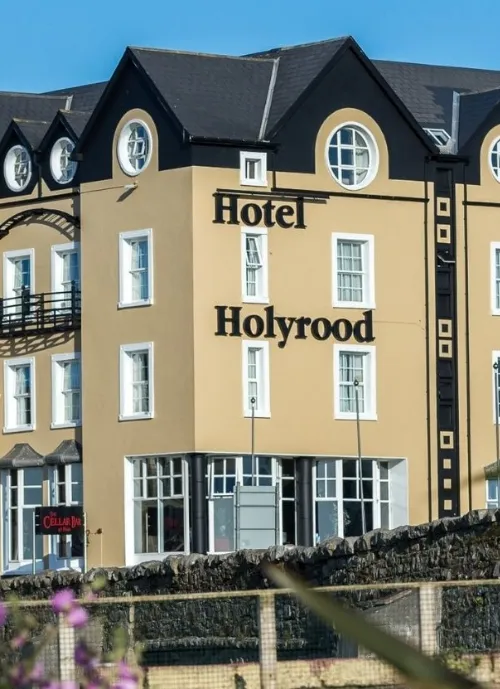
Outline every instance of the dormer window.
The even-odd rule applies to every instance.
[[[500,138],[497,138],[493,143],[490,149],[490,154],[489,158],[490,168],[494,177],[496,181],[500,182]]]
[[[119,164],[124,172],[128,175],[135,176],[142,172],[148,165],[150,161],[152,152],[152,135],[147,125],[143,121],[135,120],[126,124],[122,130],[119,137],[117,151]]]
[[[240,152],[240,185],[263,186],[267,186],[267,154],[263,152]]]
[[[451,138],[447,131],[443,129],[434,129],[428,128],[424,130],[430,136],[434,143],[441,147],[446,146],[449,142]]]
[[[331,174],[338,184],[345,188],[356,190],[368,186],[373,180],[377,174],[379,159],[378,149],[374,137],[362,124],[348,122],[341,125],[334,130],[327,141],[326,153],[327,165]]]
[[[4,163],[4,177],[7,185],[13,192],[21,192],[26,188],[31,178],[32,170],[31,158],[27,149],[21,145],[15,145],[7,152]]]
[[[52,149],[50,157],[50,165],[51,173],[56,182],[60,184],[66,184],[72,181],[76,173],[77,163],[70,158],[75,146],[73,142],[68,138],[64,137],[57,140]]]

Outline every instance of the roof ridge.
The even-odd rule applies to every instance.
[[[236,55],[231,55],[216,53],[207,53],[195,51],[180,50],[161,48],[152,48],[136,46],[129,46],[129,50],[136,51],[153,52],[173,54],[197,56],[211,58],[222,58],[234,60],[247,60],[258,62],[263,62],[265,59],[259,59],[250,55],[246,56]],[[270,60],[273,58],[267,58]]]
[[[49,122],[45,120],[34,120],[22,118],[13,117],[12,120],[13,121],[17,123],[22,123],[27,124],[31,123],[36,124],[49,124]]]
[[[61,99],[65,96],[59,96],[55,94],[51,93],[43,94],[38,93],[22,92],[16,92],[0,91],[0,97],[4,96],[21,97],[37,98],[50,99],[57,99],[55,98]]]
[[[413,62],[393,60],[386,60],[372,59],[372,61],[375,65],[383,63],[388,64],[395,64],[403,66],[406,65],[411,66],[436,68],[441,69],[462,70],[493,73],[498,73],[500,76],[500,69],[491,69],[475,67],[469,67],[457,65],[444,65],[428,63]]]
[[[337,42],[343,42],[353,37],[349,35],[345,35],[333,38],[332,38],[292,45],[287,45],[279,47],[271,48],[253,53],[248,54],[248,57],[265,54],[273,52],[277,52],[319,45]]]
[[[490,93],[496,91],[500,91],[500,82],[498,86],[486,89],[474,91],[469,91],[465,93],[460,93],[461,97],[465,97],[473,95],[483,94]]]

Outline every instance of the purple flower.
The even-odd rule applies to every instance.
[[[78,689],[78,685],[75,681],[71,680],[64,680],[59,685],[55,685],[60,689]]]
[[[7,606],[3,603],[0,603],[0,626],[4,626],[7,618],[8,616],[8,610]]]
[[[26,642],[28,638],[28,634],[25,630],[11,640],[10,643],[12,649],[17,650],[21,649],[24,645]]]
[[[56,613],[69,612],[73,606],[75,602],[75,597],[73,591],[65,589],[55,594],[52,599],[52,605],[53,609]]]
[[[137,679],[133,678],[123,678],[125,679],[120,679],[115,683],[113,684],[111,689],[138,689],[138,683]]]
[[[118,663],[118,677],[121,679],[132,679],[136,680],[136,674],[130,666],[123,660]]]
[[[72,608],[68,613],[66,618],[68,623],[71,627],[77,628],[81,628],[85,626],[88,620],[88,615],[87,611],[83,608],[78,605]]]
[[[36,662],[32,670],[29,675],[29,679],[35,682],[39,682],[44,679],[44,665],[40,662]]]

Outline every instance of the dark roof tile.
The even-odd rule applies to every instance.
[[[274,61],[270,59],[259,59],[133,48],[132,52],[187,132],[193,136],[247,140],[254,140],[258,138],[271,79]]]
[[[31,94],[13,94],[0,92],[0,137],[2,137],[10,123],[15,118],[22,120],[42,122],[43,121],[50,122],[54,117],[58,110],[66,107],[67,98],[62,96],[47,96]]]
[[[42,140],[50,125],[50,122],[32,121],[22,120],[15,118],[14,121],[17,125],[33,150],[37,150]]]
[[[459,132],[459,147],[464,145],[491,111],[500,101],[500,88],[487,91],[467,94],[460,97]]]
[[[76,136],[79,138],[84,128],[91,116],[91,112],[64,111],[62,114],[64,118]]]
[[[89,84],[48,92],[44,95],[50,95],[69,98],[69,102],[65,109],[69,109],[79,111],[93,111],[108,82],[98,82],[100,83]]]
[[[43,466],[45,463],[44,457],[30,446],[28,443],[16,443],[4,456],[0,458],[0,467],[5,468],[31,467],[38,466]]]
[[[54,451],[44,457],[48,465],[52,465],[77,463],[82,461],[82,448],[80,442],[73,440],[63,440]]]

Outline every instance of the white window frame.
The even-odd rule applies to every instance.
[[[500,315],[500,305],[497,306],[496,297],[496,251],[500,252],[500,242],[491,242],[490,247],[490,268],[491,300],[491,313],[496,316]]]
[[[376,140],[373,134],[363,125],[358,122],[350,121],[342,123],[335,128],[328,137],[325,149],[325,161],[329,173],[338,185],[350,191],[360,190],[372,183],[378,172],[380,156]],[[343,128],[352,129],[356,132],[364,139],[369,155],[369,163],[366,176],[359,182],[354,182],[352,185],[342,181],[342,170],[358,170],[355,162],[351,165],[338,163],[337,165],[332,165],[330,161],[330,148],[334,148],[333,139]],[[340,149],[347,149],[356,150],[356,144],[340,144]],[[340,175],[335,174],[333,168],[337,167]]]
[[[149,165],[151,161],[153,149],[153,139],[151,131],[148,125],[142,119],[132,119],[124,125],[118,137],[117,146],[117,156],[119,164],[123,172],[129,176],[134,177],[142,173]],[[144,157],[144,165],[138,169],[133,163],[129,151],[129,145],[133,131],[136,127],[140,127],[144,129],[145,135],[145,139],[146,153]]]
[[[82,506],[84,501],[80,502],[73,499],[72,487],[73,483],[78,483],[72,481],[73,467],[78,466],[82,468],[82,499],[83,497],[83,467],[81,463],[72,463],[64,465],[60,465],[52,467],[49,474],[49,489],[50,506]],[[49,536],[50,542],[50,559],[53,560],[55,569],[68,569],[68,568],[80,570],[83,568],[83,557],[59,557],[58,548],[60,535]],[[61,467],[64,471],[65,477],[65,502],[59,502],[57,498],[58,476],[58,471]],[[71,499],[67,498],[71,490]]]
[[[493,366],[497,360],[500,364],[500,350],[492,351],[492,363],[491,367],[492,385],[492,407],[493,415],[492,413],[493,420],[493,424],[497,424],[497,420],[495,406],[495,382],[496,378],[495,371]],[[500,409],[500,390],[499,388],[498,396],[499,404]],[[499,370],[499,382],[500,380],[500,368]],[[498,419],[500,423],[500,413]]]
[[[334,232],[332,235],[332,301],[333,307],[360,309],[373,309],[376,307],[375,300],[375,266],[374,235],[368,234]],[[362,244],[363,282],[363,299],[359,302],[339,299],[338,248],[338,244],[343,241],[348,241]]]
[[[153,342],[147,342],[143,343],[128,344],[120,346],[120,404],[119,421],[125,421],[147,419],[154,419],[154,351]],[[148,382],[149,398],[149,411],[145,412],[133,413],[132,406],[133,402],[132,391],[132,382],[130,374],[131,363],[130,354],[147,350],[149,358],[148,368],[149,378]]]
[[[212,455],[208,457],[207,471],[208,493],[208,528],[209,532],[208,547],[208,554],[215,554],[220,555],[226,552],[235,552],[233,551],[223,551],[215,550],[214,516],[215,501],[233,496],[235,493],[214,493],[214,462],[218,460],[234,459],[235,463],[235,486],[238,482],[241,485],[243,481],[243,455]],[[272,456],[263,454],[256,456],[272,460],[271,482],[273,487],[279,482],[282,487],[282,480],[292,480],[288,478],[283,479],[282,461],[291,458],[289,457]],[[295,499],[284,498],[280,489],[279,501],[280,499],[279,512],[279,532],[283,540],[283,511],[282,506],[283,502],[293,502],[295,507],[295,529],[294,540],[297,541],[297,531],[298,527],[297,518],[297,473],[295,469]],[[225,473],[224,476],[228,475],[233,476]]]
[[[489,492],[488,490],[490,482],[495,486],[495,493],[497,493],[497,478],[486,478],[485,485],[485,490],[486,494],[485,499],[485,509],[498,509],[498,495],[493,501],[489,500]],[[492,507],[488,507],[491,503]]]
[[[81,265],[80,242],[69,242],[64,244],[54,245],[51,248],[51,291],[54,293],[63,292],[63,255],[67,253],[75,253],[78,255],[79,279],[76,291],[80,291],[81,279]],[[71,308],[71,304],[68,306],[63,299],[58,302],[54,302],[53,308]]]
[[[33,248],[28,249],[14,250],[3,252],[3,299],[12,299],[16,296],[14,292],[14,276],[15,278],[13,259],[29,258],[30,262],[30,282],[29,289],[31,296],[35,291],[35,252]],[[20,304],[16,306],[8,303],[4,308],[6,313],[15,313],[20,312]]]
[[[4,360],[4,420],[3,433],[10,433],[34,431],[36,428],[36,390],[35,367],[35,357],[22,357],[24,358],[8,359]],[[30,393],[31,423],[19,425],[11,422],[16,413],[14,398],[15,375],[14,368],[20,366],[26,366],[30,366],[30,382],[31,386]]]
[[[248,394],[247,394],[249,382],[248,377],[248,354],[250,349],[256,349],[260,351],[258,368],[260,366],[260,379],[258,382],[263,391],[261,396],[262,402],[259,407],[255,408],[253,415],[257,418],[270,418],[271,414],[270,409],[270,373],[269,350],[269,342],[260,340],[244,340],[242,343],[242,381],[243,403],[243,413],[245,417],[252,417],[252,410],[248,404]]]
[[[389,529],[406,525],[408,518],[408,499],[409,495],[408,486],[407,463],[406,459],[383,457],[363,457],[363,461],[372,461],[372,477],[363,480],[373,480],[373,498],[366,500],[373,503],[373,529],[381,528],[381,502],[388,503]],[[344,538],[343,505],[344,498],[343,491],[343,460],[357,462],[357,458],[346,456],[348,457],[317,457],[313,465],[312,483],[313,519],[313,542],[316,542],[317,528],[316,503],[320,501],[338,502],[338,520],[339,532],[338,537]],[[330,480],[335,480],[335,498],[323,497],[317,497],[317,462],[322,460],[335,462],[335,478]],[[388,500],[382,500],[380,490],[381,481],[380,474],[380,461],[389,463],[388,478]],[[394,484],[397,478],[396,473],[403,473],[405,484],[405,493],[402,498],[400,487],[396,488]],[[401,501],[400,510],[405,514],[399,520],[395,518],[395,498]]]
[[[26,468],[11,468],[1,472],[3,512],[2,534],[3,548],[3,554],[2,573],[32,574],[32,559],[28,560],[22,557],[24,548],[23,535],[23,524],[22,513],[25,508],[24,493],[24,480]],[[18,510],[18,531],[19,559],[15,560],[11,559],[11,539],[10,528],[11,524],[10,520],[11,514],[11,472],[17,472],[18,482],[17,488],[18,494],[17,498]],[[38,572],[43,569],[43,557],[37,557],[35,561],[35,568]],[[34,506],[43,506],[43,497],[45,474],[42,467],[27,467],[28,469],[33,468],[42,469],[42,504]],[[36,538],[42,538],[43,545],[43,537],[39,536]],[[30,504],[28,507],[34,507]]]
[[[269,303],[268,282],[268,263],[269,259],[268,246],[268,232],[267,228],[255,228],[241,227],[241,267],[242,301],[245,303]],[[257,282],[257,295],[249,295],[247,291],[247,277],[246,273],[247,267],[247,262],[246,241],[248,236],[257,237],[258,247],[261,257],[262,265],[259,270],[260,278]]]
[[[340,353],[343,352],[363,355],[365,387],[365,411],[360,411],[359,418],[362,420],[377,420],[376,395],[376,347],[371,345],[357,345],[339,344],[334,346],[334,418],[340,420],[356,420],[356,412],[344,412],[340,411]]]
[[[125,566],[133,566],[140,563],[163,559],[169,556],[189,555],[190,551],[190,500],[189,477],[189,466],[187,457],[181,453],[166,454],[162,453],[153,453],[146,455],[132,455],[125,457],[125,470],[124,474],[125,480],[124,490],[125,496],[124,525],[125,547]],[[134,460],[149,458],[147,457],[164,458],[182,457],[182,467],[184,502],[184,535],[185,551],[155,553],[135,553],[135,541],[134,500]]]
[[[51,428],[68,428],[81,426],[82,406],[82,384],[81,361],[81,356],[79,352],[68,353],[52,355],[52,374],[51,378],[52,386],[52,417]],[[80,410],[79,419],[74,421],[64,421],[64,400],[62,388],[62,368],[60,364],[73,361],[80,361]]]
[[[267,153],[265,152],[240,151],[240,186],[253,186],[266,187],[268,186],[267,173]],[[254,179],[246,177],[246,163],[249,161],[256,161],[258,168],[258,176]]]
[[[118,308],[125,308],[147,306],[154,304],[153,247],[153,232],[151,228],[146,229],[121,232],[119,235],[119,293]],[[136,300],[132,300],[132,283],[130,273],[130,241],[145,239],[148,244],[148,298]]]

